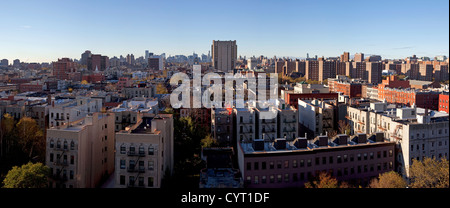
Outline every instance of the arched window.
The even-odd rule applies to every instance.
[[[53,139],[51,140],[50,141],[50,148],[54,148],[54,143]]]
[[[74,141],[71,141],[70,148],[72,150],[74,150],[74,145],[75,147]]]
[[[58,140],[57,143],[57,148],[61,148],[61,141]]]
[[[66,141],[64,141],[64,150],[67,150],[68,146],[68,142]]]

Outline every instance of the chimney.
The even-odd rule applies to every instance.
[[[382,132],[377,132],[376,131],[375,136],[376,141],[374,142],[384,142],[384,133]]]
[[[319,146],[328,146],[328,136],[320,136],[316,137],[316,144]]]
[[[277,138],[279,139],[275,139],[274,146],[277,150],[287,149],[286,148],[286,139],[285,139]]]
[[[47,104],[50,105],[52,104],[52,98],[51,94],[48,94],[47,99]]]
[[[299,149],[304,148],[308,147],[307,146],[307,139],[306,137],[304,138],[298,138],[294,140],[294,146]]]
[[[357,134],[358,138],[358,144],[365,143],[367,142],[367,138],[366,134],[362,133],[359,133]]]
[[[336,139],[334,141],[336,144],[341,145],[347,145],[348,136],[345,134],[339,134],[341,135],[337,135]]]

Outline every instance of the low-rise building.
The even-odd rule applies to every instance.
[[[172,115],[166,114],[159,114],[157,115],[144,117],[131,127],[116,133],[116,139],[115,146],[116,150],[115,157],[115,187],[120,188],[134,187],[149,188],[160,188],[163,178],[172,174],[173,168],[173,146],[174,142],[173,127],[173,119]]]

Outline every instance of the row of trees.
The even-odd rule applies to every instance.
[[[370,182],[367,188],[439,188],[449,188],[449,162],[447,159],[437,160],[434,158],[425,158],[423,161],[413,160],[413,163],[409,171],[410,175],[409,182],[396,172],[392,171],[381,174]],[[357,188],[345,182],[340,182],[335,178],[326,173],[321,173],[316,179],[305,184],[305,188]]]
[[[4,178],[7,171],[11,169],[14,166],[20,166],[30,161],[43,163],[45,160],[45,137],[44,133],[37,124],[35,120],[28,117],[24,117],[17,122],[10,114],[5,114],[1,120],[0,133],[0,140],[1,146],[0,153],[0,180]]]

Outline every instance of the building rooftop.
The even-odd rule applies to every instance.
[[[240,146],[244,152],[244,154],[251,154],[255,155],[260,154],[289,153],[298,152],[296,153],[304,152],[337,148],[356,147],[367,145],[381,144],[385,143],[389,143],[389,141],[385,141],[384,137],[383,132],[377,132],[369,136],[365,134],[360,134],[350,137],[344,134],[338,135],[330,139],[328,136],[319,136],[312,140],[308,140],[304,137],[299,137],[292,141],[287,141],[281,138],[277,139],[273,142],[267,141],[261,139],[257,139],[252,142],[241,142]]]

